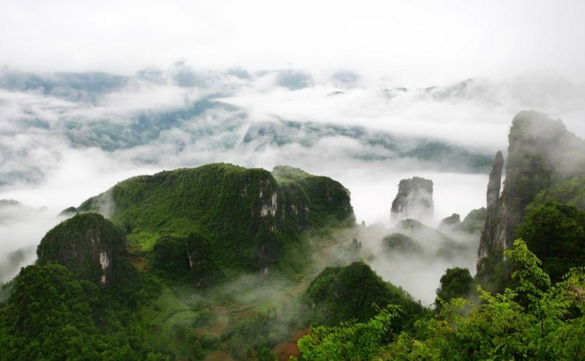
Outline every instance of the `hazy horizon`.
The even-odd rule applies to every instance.
[[[100,71],[129,75],[148,67],[165,68],[178,61],[184,61],[196,68],[219,69],[240,66],[254,70],[292,68],[311,71],[354,70],[380,82],[409,87],[424,87],[455,82],[478,76],[497,76],[544,71],[560,75],[578,84],[585,82],[584,3],[577,0],[464,1],[456,0],[432,1],[367,1],[362,3],[323,1],[318,2],[298,1],[293,4],[283,4],[265,0],[236,1],[230,0],[192,2],[183,0],[162,1],[157,0],[117,2],[112,0],[83,2],[68,0],[43,1],[25,0],[16,2],[3,1],[0,17],[0,43],[3,47],[0,65],[33,72],[71,71],[75,72]]]

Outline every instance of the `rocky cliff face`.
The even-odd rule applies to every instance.
[[[503,249],[505,248],[505,243],[503,239],[498,239],[498,229],[500,205],[500,195],[502,175],[504,159],[501,151],[498,151],[493,162],[489,178],[486,197],[487,204],[486,208],[487,212],[484,226],[484,230],[480,239],[480,243],[478,251],[478,260],[483,260],[488,254],[490,249],[498,248]]]
[[[294,193],[299,191],[307,195],[308,203],[306,207],[311,210],[308,213],[310,221],[313,226],[321,226],[332,222],[334,223],[351,226],[355,223],[355,218],[350,200],[350,192],[340,183],[328,177],[311,175],[297,168],[286,166],[276,166],[273,171],[272,174],[277,180],[282,189],[290,191]],[[291,188],[295,183],[298,187],[298,189]],[[293,205],[293,209],[299,208]]]
[[[420,177],[414,177],[410,179],[404,179],[399,182],[399,188],[397,196],[392,203],[391,212],[391,220],[395,222],[401,219],[411,218],[421,220],[432,217],[434,209],[433,196],[433,184],[432,180],[428,180]]]
[[[502,153],[496,154],[490,175],[487,194],[487,208],[488,212],[478,252],[478,274],[490,274],[499,260],[489,260],[491,256],[502,259],[502,251],[510,247],[515,239],[515,231],[525,215],[527,205],[531,203],[540,192],[582,174],[585,169],[585,142],[569,132],[560,120],[554,120],[544,114],[533,111],[522,111],[514,117],[509,135],[508,159],[505,170],[506,176],[503,190],[500,195],[501,172],[503,163]]]
[[[128,276],[124,271],[130,267],[126,252],[126,242],[124,233],[119,228],[99,214],[93,213],[84,213],[76,216],[61,223],[48,232],[42,240],[37,249],[38,261],[40,265],[52,262],[56,262],[64,265],[71,270],[76,277],[98,283],[103,286],[108,286],[120,279]]]

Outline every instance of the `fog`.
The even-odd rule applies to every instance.
[[[530,108],[562,120],[572,132],[585,139],[585,7],[583,1],[521,1],[367,2],[363,4],[301,1],[286,7],[269,1],[238,2],[229,0],[195,3],[181,0],[80,3],[72,0],[3,2],[0,22],[0,200],[18,200],[0,206],[0,283],[10,280],[21,266],[34,262],[34,250],[46,232],[60,221],[58,214],[132,176],[217,162],[268,169],[284,164],[340,181],[349,190],[357,221],[379,231],[366,233],[365,248],[375,255],[383,237],[391,232],[390,209],[401,179],[419,176],[434,181],[434,216],[427,226],[436,227],[443,218],[457,212],[463,218],[472,210],[484,206],[491,157],[499,150],[506,152],[508,131],[515,113]],[[404,287],[425,304],[432,304],[440,276],[448,266],[475,267],[473,251],[464,259],[432,261],[370,258],[369,262],[386,279]]]
[[[0,253],[3,260],[0,281],[5,283],[23,266],[34,261],[34,250],[46,232],[61,220],[57,215],[67,207],[74,206],[132,176],[182,167],[194,167],[213,162],[223,162],[269,170],[282,164],[300,168],[312,174],[328,176],[340,182],[350,191],[357,222],[368,226],[378,224],[379,234],[367,236],[366,248],[374,254],[382,238],[391,232],[390,209],[401,179],[417,176],[433,180],[434,186],[434,216],[426,226],[436,227],[442,219],[456,212],[463,218],[472,210],[485,206],[485,196],[491,159],[497,150],[507,151],[507,135],[513,116],[520,110],[534,107],[564,121],[571,131],[584,138],[585,88],[557,76],[537,74],[507,78],[476,78],[454,83],[439,84],[431,89],[386,88],[359,72],[313,72],[293,69],[249,72],[244,69],[220,71],[200,71],[184,63],[177,63],[165,69],[149,69],[131,77],[113,78],[108,75],[79,75],[75,83],[70,75],[32,74],[6,69],[0,74],[0,117],[0,199],[16,199],[23,207],[3,207],[0,228]],[[465,259],[438,260],[372,257],[369,262],[384,278],[404,288],[427,305],[432,303],[439,278],[447,267],[467,267],[474,272],[476,246],[472,246]]]

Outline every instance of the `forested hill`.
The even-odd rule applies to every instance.
[[[210,164],[198,168],[167,171],[150,176],[139,176],[125,180],[103,193],[64,211],[62,215],[70,217],[49,231],[38,246],[36,264],[23,269],[13,282],[3,286],[0,301],[0,359],[21,360],[152,360],[199,359],[212,351],[233,345],[233,354],[245,353],[248,348],[256,350],[258,343],[240,344],[233,332],[249,337],[251,332],[238,330],[239,322],[230,323],[230,330],[220,330],[225,340],[221,341],[213,331],[192,331],[228,316],[222,307],[243,304],[252,309],[262,301],[216,300],[222,289],[240,283],[236,292],[260,292],[256,287],[270,289],[275,282],[293,283],[311,269],[314,247],[309,235],[323,234],[356,226],[349,191],[338,182],[327,177],[311,175],[299,169],[283,166],[276,167],[272,173],[262,169],[250,169],[228,164]],[[184,330],[185,325],[172,318],[193,322],[188,332]],[[206,333],[204,344],[200,343],[197,332]],[[255,312],[250,311],[245,317],[255,322]],[[258,283],[254,286],[242,281],[248,278]],[[286,340],[286,335],[281,333],[273,340]],[[195,338],[187,341],[184,332]]]
[[[419,318],[414,330],[393,334],[390,330],[402,313],[391,306],[365,322],[332,327],[319,327],[298,341],[303,361],[341,360],[581,360],[585,359],[584,341],[585,325],[585,142],[570,132],[560,120],[553,120],[547,114],[524,110],[514,117],[510,131],[507,160],[500,151],[495,157],[487,191],[487,215],[480,244],[478,270],[474,280],[467,269],[454,268],[447,270],[437,291],[435,315],[430,318]],[[500,193],[504,166],[506,178]]]
[[[328,225],[352,226],[355,221],[348,191],[339,183],[327,177],[313,176],[295,168],[280,166],[275,169],[274,174],[262,169],[250,169],[228,164],[211,164],[193,169],[180,169],[162,172],[151,176],[139,176],[121,182],[101,195],[89,199],[77,208],[76,212],[101,212],[127,232],[130,245],[138,248],[141,252],[150,254],[155,266],[160,265],[164,274],[173,274],[180,278],[191,278],[195,285],[206,285],[245,272],[269,273],[275,269],[289,274],[299,271],[310,257],[301,236],[304,231]],[[170,263],[178,265],[173,269],[167,269]]]
[[[513,120],[507,157],[498,152],[489,180],[486,211],[472,211],[476,224],[487,212],[480,248],[480,270],[473,279],[470,270],[456,266],[445,270],[437,289],[436,306],[427,308],[404,291],[381,278],[392,264],[443,264],[462,258],[474,258],[468,251],[477,232],[465,231],[456,214],[443,221],[444,234],[409,218],[390,230],[380,226],[356,225],[348,189],[329,177],[311,175],[293,167],[277,166],[272,172],[226,164],[211,164],[191,169],[178,169],[124,180],[105,192],[63,212],[68,218],[45,235],[37,249],[38,262],[23,269],[15,279],[0,290],[0,360],[131,360],[164,361],[187,360],[289,360],[290,355],[304,361],[339,360],[585,360],[585,272],[585,143],[569,132],[562,123],[537,112],[520,112]],[[503,192],[499,192],[504,165],[507,169]]]

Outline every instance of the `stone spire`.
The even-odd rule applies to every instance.
[[[495,247],[503,248],[503,245],[496,245],[497,241],[497,235],[500,207],[500,194],[502,177],[502,173],[504,161],[503,156],[501,151],[498,151],[495,156],[490,173],[486,196],[487,204],[487,213],[483,232],[480,240],[480,244],[478,250],[478,270],[480,267],[481,261],[488,255],[489,251]]]
[[[402,219],[411,218],[419,220],[424,220],[433,216],[434,207],[433,198],[433,181],[419,177],[414,177],[410,179],[404,179],[400,181],[398,193],[392,203],[391,214],[391,220],[394,222]]]

